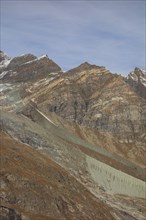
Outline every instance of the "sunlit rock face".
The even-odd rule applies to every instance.
[[[49,96],[51,97],[45,102],[47,110],[54,112],[60,116],[70,121],[72,121],[84,126],[99,130],[111,132],[116,135],[120,137],[124,141],[131,142],[145,131],[146,123],[146,101],[141,98],[125,81],[125,78],[111,73],[103,67],[92,65],[86,63],[74,69],[69,71],[60,77],[61,82],[58,81],[55,89],[55,93],[50,91]]]

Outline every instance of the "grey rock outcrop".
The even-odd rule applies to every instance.
[[[141,97],[145,99],[146,99],[146,71],[136,67],[134,70],[134,71],[131,72],[126,79],[126,81],[137,94]]]
[[[8,65],[9,64],[11,59],[10,58],[7,54],[2,51],[0,51],[0,72],[1,74]]]

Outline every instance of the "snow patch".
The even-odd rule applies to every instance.
[[[46,55],[42,55],[42,56],[37,59],[39,60],[44,58],[48,58],[48,56]]]
[[[32,63],[38,61],[38,59],[33,59],[35,60],[32,60],[22,64],[22,65],[26,65],[30,63]]]
[[[23,65],[35,62],[44,58],[48,58],[48,56],[46,55],[44,55],[40,57],[27,62],[22,64]]]
[[[144,77],[140,76],[140,80],[142,84],[146,87],[146,72],[145,70]]]
[[[4,68],[8,66],[11,60],[11,58],[7,56],[7,54],[1,51],[0,53],[0,57],[3,58],[1,62],[0,63],[0,69]]]
[[[131,79],[136,82],[138,82],[140,80],[141,83],[145,86],[146,86],[146,70],[140,69],[139,70],[140,72],[139,77],[134,71],[129,74],[127,78],[127,79]]]
[[[138,78],[134,72],[133,72],[127,77],[130,78],[134,81],[138,82]]]

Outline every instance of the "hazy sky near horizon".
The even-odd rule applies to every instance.
[[[38,56],[46,54],[65,70],[67,70],[79,65],[87,60],[89,63],[103,66],[115,73],[115,72],[127,75],[126,74],[133,70],[136,66],[142,68],[146,68],[145,58],[146,59],[145,51],[146,43],[145,38],[146,33],[145,14],[145,0],[93,0],[72,0],[67,1],[60,0],[56,1],[44,0],[15,0],[1,0],[1,50],[5,51],[11,57],[26,53],[32,53]]]

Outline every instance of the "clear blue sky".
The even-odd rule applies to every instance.
[[[70,69],[86,61],[92,64],[104,66],[114,72],[126,74],[128,73],[136,67],[145,68],[145,49],[146,43],[145,39],[146,35],[145,20],[145,0],[107,0],[97,1],[88,0],[84,1],[74,0],[65,1],[61,0],[60,1],[26,0],[23,1],[19,0],[15,1],[11,0],[1,0],[1,50],[5,51],[11,57],[26,53],[32,53],[38,56],[46,54],[57,63],[65,70]]]

